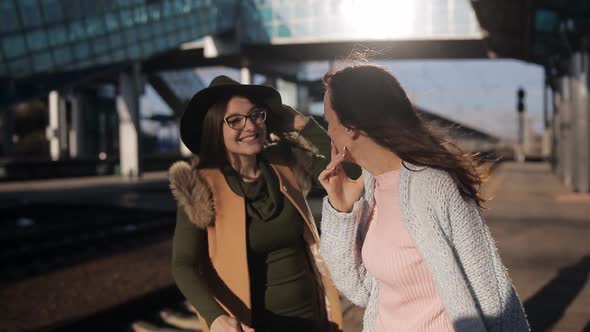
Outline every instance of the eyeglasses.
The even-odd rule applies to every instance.
[[[263,109],[254,109],[250,114],[246,115],[242,115],[238,114],[229,116],[224,119],[224,121],[230,128],[235,130],[239,130],[243,129],[246,125],[247,119],[249,119],[255,124],[259,125],[265,123],[266,117],[267,115],[267,111]]]

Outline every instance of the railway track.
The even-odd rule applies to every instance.
[[[158,240],[172,237],[174,225],[174,213],[136,209],[90,206],[67,206],[36,204],[35,205],[15,206],[8,208],[0,208],[0,283],[4,284],[45,273],[57,269],[69,266],[126,250],[140,247]]]

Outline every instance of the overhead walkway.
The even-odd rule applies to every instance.
[[[305,106],[323,89],[317,77],[307,77],[305,68],[312,61],[320,61],[326,64],[350,54],[353,49],[371,49],[373,59],[444,58],[482,58],[487,56],[477,20],[468,0],[364,1],[332,0],[287,1],[279,0],[132,0],[78,1],[64,0],[33,1],[4,0],[0,9],[0,82],[0,109],[3,113],[3,151],[14,152],[14,115],[10,105],[33,98],[47,98],[49,124],[46,131],[51,161],[58,161],[70,158],[111,159],[118,153],[120,175],[133,179],[141,177],[143,171],[144,149],[141,129],[140,101],[148,81],[178,117],[190,95],[204,86],[192,69],[206,66],[224,66],[239,69],[241,83],[251,83],[256,73],[267,77],[266,84],[274,85],[291,105],[306,111]],[[97,113],[91,110],[96,104],[108,105],[117,112],[103,112],[103,120],[93,121],[88,118]],[[188,150],[180,145],[180,152],[188,155]],[[108,124],[95,129],[100,121]],[[116,117],[117,123],[111,123],[111,117]]]
[[[259,66],[259,70],[280,70],[275,63],[299,62],[314,60],[331,60],[349,53],[355,43],[380,51],[375,56],[380,58],[471,57],[485,57],[486,55],[476,18],[467,0],[366,1],[316,0],[296,2],[249,0],[129,0],[73,1],[68,0],[28,1],[4,0],[0,14],[3,23],[0,29],[0,80],[7,88],[0,91],[0,105],[48,93],[52,89],[70,87],[92,79],[117,75],[131,63],[141,62],[147,72],[221,64],[238,67]],[[372,9],[384,7],[376,12]]]
[[[4,0],[0,9],[0,84],[0,107],[54,92],[50,101],[51,120],[47,133],[50,141],[52,159],[58,160],[68,153],[63,143],[67,134],[63,124],[70,109],[76,122],[82,118],[80,90],[106,85],[115,87],[119,117],[122,169],[125,176],[136,177],[141,175],[140,141],[136,130],[139,125],[137,101],[146,81],[153,83],[174,111],[182,109],[183,99],[171,93],[175,89],[165,85],[160,72],[207,66],[229,66],[242,70],[242,82],[249,83],[254,73],[266,75],[271,83],[280,78],[297,83],[302,95],[316,95],[321,86],[319,80],[307,76],[306,65],[311,61],[329,62],[347,55],[355,48],[374,50],[373,59],[443,58],[514,58],[543,65],[546,75],[546,92],[544,96],[544,146],[551,147],[554,170],[565,184],[580,192],[590,192],[590,121],[588,83],[589,58],[587,41],[590,36],[590,2],[583,0],[559,1],[537,0],[523,1],[501,0],[364,0],[315,0],[299,1],[265,0],[115,0],[93,1],[52,0]],[[3,118],[3,150],[12,151],[11,116],[9,111]],[[75,149],[68,154],[76,159],[80,152]]]

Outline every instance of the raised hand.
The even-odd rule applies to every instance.
[[[294,109],[290,106],[283,104],[280,110],[277,110],[269,116],[269,122],[271,126],[272,130],[278,133],[283,133],[302,130],[310,119],[306,116],[305,116]]]
[[[215,319],[211,325],[210,332],[255,332],[255,329],[251,328],[244,324],[239,322],[237,319],[228,315],[221,315]]]
[[[342,163],[347,157],[347,151],[345,146],[342,152],[338,151],[336,145],[332,143],[331,148],[331,161],[318,177],[318,180],[327,192],[329,201],[333,208],[341,212],[348,212],[352,211],[353,205],[360,197],[364,188],[364,176],[362,175],[356,180],[350,179],[343,170]]]

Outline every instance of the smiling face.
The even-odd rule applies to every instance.
[[[254,156],[262,151],[266,140],[266,123],[256,124],[252,118],[247,118],[244,128],[238,129],[232,129],[225,122],[223,125],[223,138],[229,160],[243,157]],[[229,101],[226,108],[224,119],[236,115],[249,115],[256,110],[256,106],[247,98],[239,96],[234,96]]]

